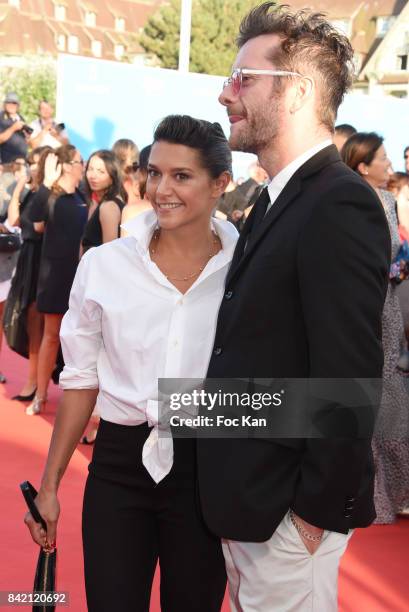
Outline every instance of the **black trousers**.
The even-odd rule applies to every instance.
[[[158,558],[161,572],[161,612],[220,612],[226,585],[226,574],[220,540],[209,533],[201,517],[196,492],[196,462],[195,441],[190,439],[174,439],[174,462],[172,470],[159,484],[155,484],[142,463],[142,447],[150,432],[148,425],[124,426],[101,420],[85,490],[83,512],[83,536],[86,592],[89,612],[148,612],[152,582]]]

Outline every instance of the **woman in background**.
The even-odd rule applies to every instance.
[[[121,179],[121,172],[114,152],[107,150],[99,150],[92,154],[88,161],[85,171],[85,186],[89,204],[88,220],[84,230],[84,234],[82,238],[82,253],[86,252],[89,248],[96,247],[116,239],[120,236],[121,213],[124,207],[124,202],[120,195],[123,189]],[[92,428],[89,433],[84,435],[80,441],[84,444],[93,444],[97,434],[99,418],[97,411],[93,414],[92,423]]]
[[[151,208],[150,203],[146,196],[146,185],[148,174],[148,162],[151,149],[151,144],[141,150],[139,158],[139,163],[135,171],[135,167],[128,167],[125,171],[125,177],[124,186],[128,194],[128,198],[127,203],[122,212],[121,226],[142,212]],[[121,227],[121,237],[127,236],[126,230]]]
[[[377,517],[375,522],[384,524],[394,522],[397,514],[409,507],[409,395],[406,391],[402,378],[397,369],[404,334],[402,316],[393,278],[390,279],[382,319],[382,333],[384,353],[383,384],[383,394],[373,444],[376,471],[375,480],[375,504]],[[392,252],[392,261],[396,258],[400,245],[395,199],[391,193],[386,191],[391,163],[387,156],[382,137],[374,133],[357,133],[348,139],[341,152],[343,161],[369,183],[378,195],[384,209],[391,234]]]
[[[0,323],[3,319],[4,311],[11,284],[11,279],[18,259],[19,251],[15,251],[13,252],[0,252]],[[3,234],[17,233],[21,230],[17,227],[10,226],[7,221],[4,223],[0,222],[0,233]],[[0,371],[0,384],[6,384],[7,380],[4,374]],[[0,352],[3,340],[3,326],[0,324]]]
[[[23,243],[20,252],[7,303],[7,307],[18,302],[21,315],[21,324],[25,326],[28,343],[27,351],[29,364],[27,380],[18,394],[11,399],[22,401],[33,401],[36,392],[38,356],[42,338],[44,321],[43,314],[38,312],[36,301],[43,235],[35,231],[33,222],[29,219],[34,201],[35,195],[44,179],[44,166],[47,155],[52,151],[52,147],[44,146],[33,150],[28,156],[29,174],[29,179],[27,183],[27,176],[21,177],[17,182],[8,211],[8,223],[13,226],[20,226]]]
[[[400,239],[409,241],[409,174],[401,172],[396,172],[390,176],[388,184],[388,189],[394,196],[396,200],[399,226]]]
[[[15,187],[18,181],[22,179],[26,182],[27,170],[26,158],[19,156],[8,163],[0,164],[0,233],[5,234],[13,233],[20,234],[20,228],[9,223],[8,216],[8,209],[10,205]],[[0,252],[0,321],[3,321],[4,312],[11,285],[13,275],[19,256],[19,251],[12,252]],[[0,383],[6,383],[6,378],[0,371]],[[3,334],[3,330],[0,326],[0,351],[1,349]]]
[[[59,333],[62,318],[68,308],[69,297],[78,262],[80,242],[87,216],[87,207],[78,189],[83,173],[83,161],[79,152],[73,145],[65,145],[48,154],[45,161],[44,181],[35,196],[29,216],[37,232],[44,233],[37,290],[37,310],[44,314],[44,331],[38,357],[37,391],[33,401],[26,409],[26,415],[37,415],[45,406],[50,378],[55,365],[59,344]]]
[[[119,237],[121,216],[124,203],[120,195],[122,189],[120,170],[114,153],[109,150],[98,150],[90,156],[85,169],[85,184],[89,205],[88,220],[85,227],[82,242],[82,251],[84,252],[90,248],[95,247],[115,239]]]

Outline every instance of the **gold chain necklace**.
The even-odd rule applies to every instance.
[[[197,271],[187,275],[182,278],[179,278],[165,274],[166,278],[171,281],[175,281],[180,282],[187,281],[201,274],[210,259],[217,254],[218,241],[217,240],[217,235],[212,231],[213,238],[213,242],[212,244],[214,248],[207,257],[205,264]],[[149,246],[151,256],[155,255],[156,253],[160,235],[160,229],[156,229],[152,237],[152,242],[155,242],[154,246]]]

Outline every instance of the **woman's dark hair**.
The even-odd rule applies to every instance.
[[[27,158],[27,162],[29,166],[30,166],[36,163],[37,164],[37,168],[35,182],[31,173],[29,181],[31,185],[37,187],[43,182],[44,178],[44,171],[45,157],[41,158],[43,157],[45,151],[49,152],[53,149],[48,146],[41,146],[35,148],[28,153]],[[35,163],[35,157],[38,157],[38,161]],[[41,173],[39,172],[41,167]],[[41,181],[38,179],[41,178]]]
[[[41,154],[40,155],[37,168],[37,182],[40,186],[44,181],[45,162],[47,157],[50,153],[54,152],[53,148],[49,146],[42,146],[35,149],[30,153],[29,158],[29,162],[31,164],[30,157],[37,153]]]
[[[39,158],[45,149],[49,149],[51,147],[45,146],[39,146],[30,151],[27,156],[27,161],[28,165],[32,165],[34,162],[34,158],[39,155]]]
[[[144,199],[146,192],[147,175],[148,163],[152,145],[145,146],[140,152],[139,159],[139,166],[138,170],[139,178],[138,184],[140,196],[141,199]]]
[[[120,168],[117,159],[113,151],[104,149],[93,152],[90,156],[86,164],[85,171],[85,193],[88,201],[90,202],[92,193],[87,177],[87,173],[90,162],[92,158],[97,157],[103,161],[108,174],[111,179],[112,183],[106,190],[101,201],[105,201],[112,200],[119,196],[124,200],[126,197],[124,188],[123,190]]]
[[[45,163],[47,158],[50,153],[54,153],[56,155],[58,162],[61,166],[65,163],[69,163],[73,161],[75,154],[77,150],[75,146],[68,144],[67,145],[63,145],[55,149],[47,146],[43,147],[43,151],[40,156],[38,167],[37,181],[39,185],[44,182],[44,177]],[[64,191],[58,184],[57,180],[52,187],[52,191],[56,193],[60,193]],[[62,174],[64,172],[62,169]]]
[[[142,170],[147,170],[150,152],[151,152],[152,145],[149,145],[145,147],[140,151],[139,160],[139,169]]]
[[[68,144],[67,145],[63,145],[59,147],[53,151],[57,157],[60,164],[68,163],[72,162],[77,151],[76,147],[72,145]]]
[[[359,173],[358,169],[359,163],[371,164],[379,148],[382,146],[384,139],[375,132],[366,133],[362,132],[358,132],[348,139],[341,150],[341,157],[345,164],[349,166],[353,170]]]
[[[232,174],[232,155],[227,140],[219,123],[211,123],[207,121],[196,119],[186,115],[169,115],[163,119],[156,129],[154,135],[154,142],[163,141],[174,144],[179,144],[190,147],[198,152],[202,167],[208,171],[212,178],[216,178],[226,171]]]

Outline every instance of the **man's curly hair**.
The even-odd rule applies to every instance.
[[[323,14],[306,9],[295,12],[287,5],[280,5],[275,2],[265,2],[250,11],[241,22],[237,44],[240,49],[249,40],[264,34],[277,34],[282,40],[280,47],[267,50],[266,56],[277,69],[299,72],[304,75],[313,77],[319,89],[320,99],[318,110],[319,121],[332,132],[339,107],[345,94],[352,85],[354,72],[353,50],[349,40],[332,26]]]

